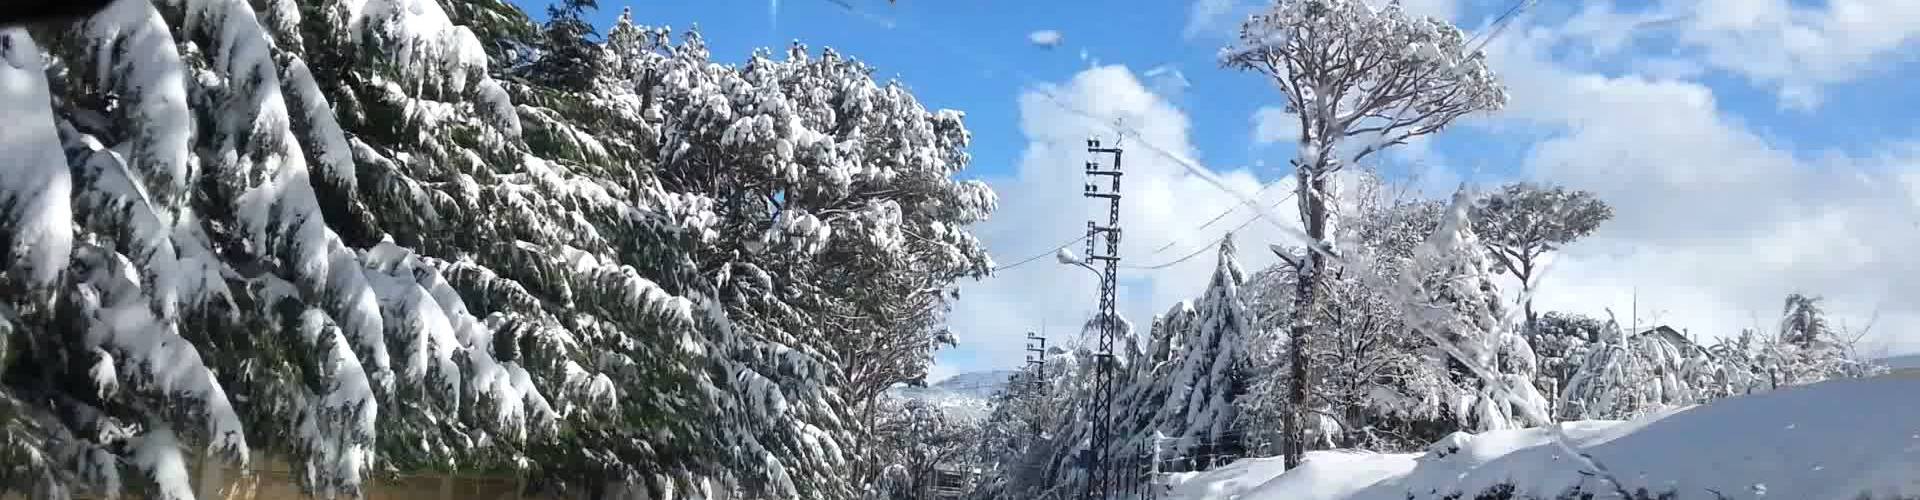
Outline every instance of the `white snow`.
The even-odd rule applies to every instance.
[[[71,177],[53,123],[46,80],[38,48],[23,29],[0,29],[0,114],[12,123],[0,128],[0,207],[7,207],[0,215],[0,231],[12,232],[12,247],[0,251],[13,257],[13,262],[0,262],[0,269],[18,270],[33,286],[49,286],[67,266],[72,243]]]
[[[1676,491],[1680,499],[1715,498],[1714,491],[1732,498],[1789,498],[1807,500],[1854,500],[1864,493],[1879,498],[1920,494],[1920,421],[1912,417],[1920,413],[1920,377],[1885,376],[1876,378],[1837,380],[1726,400],[1709,405],[1653,414],[1630,421],[1587,421],[1564,423],[1568,443],[1604,466],[1627,490],[1647,489],[1650,494]],[[1512,483],[1518,494],[1550,499],[1573,488],[1605,498],[1613,487],[1553,445],[1549,430],[1534,428],[1454,435],[1423,453],[1401,454],[1337,451],[1309,453],[1303,466],[1250,489],[1246,482],[1277,473],[1280,465],[1272,459],[1251,459],[1205,473],[1173,476],[1172,500],[1230,499],[1251,500],[1395,500],[1438,498],[1458,492],[1468,498],[1497,484]]]
[[[174,200],[185,193],[192,179],[189,145],[193,128],[186,90],[187,77],[180,72],[185,68],[167,23],[150,2],[115,2],[105,10],[88,19],[82,33],[86,46],[94,55],[96,84],[120,93],[129,105],[125,111],[116,112],[144,124],[141,133],[130,138],[130,149],[121,152],[138,168],[148,190],[164,206],[172,206]]]
[[[157,491],[151,492],[151,498],[166,500],[185,500],[194,498],[190,477],[182,456],[180,444],[170,429],[156,424],[137,439],[132,459],[133,464],[146,472],[155,483]]]

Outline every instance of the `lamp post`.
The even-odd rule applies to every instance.
[[[1062,264],[1075,266],[1089,271],[1095,274],[1097,279],[1104,279],[1104,275],[1098,270],[1076,255],[1070,250],[1063,247],[1056,252],[1056,260]]]

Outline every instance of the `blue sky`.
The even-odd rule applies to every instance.
[[[1920,5],[1907,0],[1672,0],[1540,2],[1486,47],[1513,100],[1506,111],[1471,120],[1386,158],[1386,173],[1418,172],[1429,191],[1529,177],[1595,191],[1614,204],[1619,215],[1592,238],[1566,250],[1541,287],[1544,308],[1626,316],[1637,305],[1642,322],[1664,322],[1710,337],[1769,326],[1785,293],[1797,289],[1826,296],[1840,321],[1857,330],[1874,325],[1862,349],[1890,352],[1920,351],[1920,272],[1905,256],[1920,240],[1915,191],[1920,184],[1920,95],[1913,49],[1920,38]],[[902,80],[928,107],[964,109],[975,138],[971,173],[994,184],[1003,204],[995,220],[976,228],[1002,264],[1033,255],[1075,235],[1087,210],[1076,191],[1077,138],[1104,128],[1055,104],[1072,101],[1096,116],[1127,116],[1144,140],[1197,161],[1244,195],[1259,191],[1291,156],[1285,141],[1261,140],[1261,109],[1278,101],[1267,81],[1217,67],[1213,57],[1239,20],[1262,4],[1251,0],[1203,0],[1162,2],[858,0],[604,2],[596,18],[603,27],[628,6],[642,25],[699,26],[720,61],[742,61],[754,47],[784,47],[791,39],[853,55]],[[1158,264],[1198,250],[1201,257],[1160,270],[1128,272],[1123,281],[1123,311],[1144,329],[1152,314],[1200,292],[1215,262],[1205,248],[1253,213],[1244,209],[1211,228],[1199,224],[1237,203],[1169,158],[1130,148],[1130,188],[1145,191],[1128,205],[1129,241],[1122,252],[1141,264]],[[941,353],[938,373],[1016,366],[1024,332],[1045,325],[1057,336],[1092,307],[1091,278],[1043,260],[967,287],[951,321],[964,345]],[[1474,32],[1513,4],[1506,0],[1407,0],[1407,9],[1447,18]],[[1251,223],[1235,235],[1242,265],[1250,271],[1271,263],[1263,247],[1285,237],[1271,226]],[[1045,49],[1028,41],[1040,29],[1060,32],[1061,44]],[[544,15],[538,2],[523,3],[536,18]]]

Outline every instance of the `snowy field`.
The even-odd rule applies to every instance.
[[[1920,497],[1920,376],[1905,374],[1866,379],[1832,381],[1655,414],[1630,421],[1588,421],[1563,424],[1571,445],[1589,454],[1629,491],[1644,488],[1655,495],[1672,491],[1682,500],[1695,498],[1825,500],[1855,500],[1865,495],[1875,499]],[[1575,489],[1609,499],[1613,486],[1554,446],[1549,430],[1527,429],[1471,435],[1457,434],[1434,445],[1425,453],[1390,454],[1344,451],[1313,452],[1300,469],[1283,475],[1279,459],[1249,459],[1213,471],[1174,476],[1170,500],[1397,500],[1443,498],[1458,492],[1466,499],[1503,482],[1515,486],[1516,498],[1554,498]]]

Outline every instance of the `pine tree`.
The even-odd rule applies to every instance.
[[[1246,280],[1237,263],[1232,239],[1229,235],[1220,243],[1218,264],[1206,292],[1193,305],[1182,302],[1160,320],[1155,336],[1178,336],[1163,345],[1159,340],[1154,343],[1155,353],[1164,348],[1169,352],[1164,367],[1145,374],[1150,377],[1139,404],[1155,410],[1150,425],[1137,431],[1133,438],[1142,442],[1155,432],[1172,439],[1166,451],[1178,456],[1195,455],[1236,454],[1242,451],[1241,437],[1233,433],[1238,412],[1237,401],[1248,389],[1250,368],[1245,351],[1251,335],[1252,319],[1240,291]]]
[[[1186,395],[1186,387],[1174,376],[1182,366],[1185,343],[1193,336],[1190,332],[1197,326],[1195,309],[1190,301],[1181,301],[1153,319],[1149,335],[1150,339],[1141,356],[1131,364],[1126,385],[1126,403],[1115,407],[1114,433],[1120,442],[1151,447],[1156,439],[1170,437],[1176,432],[1161,420],[1160,414],[1175,398],[1175,394]]]
[[[1470,226],[1467,213],[1471,200],[1464,189],[1457,191],[1438,228],[1416,252],[1401,279],[1399,301],[1409,327],[1423,334],[1432,342],[1431,360],[1451,369],[1445,384],[1459,395],[1444,400],[1448,412],[1469,430],[1480,431],[1550,423],[1545,411],[1547,403],[1532,385],[1538,365],[1525,338],[1508,326],[1502,300],[1491,279],[1481,245]]]
[[[0,106],[22,121],[0,146],[0,249],[0,443],[8,444],[5,483],[55,496],[72,486],[112,493],[143,484],[160,497],[188,497],[179,443],[240,463],[264,453],[291,459],[303,488],[318,496],[355,495],[373,473],[452,469],[520,469],[544,485],[599,493],[641,488],[656,496],[719,487],[783,497],[850,498],[855,490],[840,473],[862,443],[845,401],[923,375],[933,348],[952,339],[940,324],[956,278],[982,275],[992,264],[966,227],[992,211],[992,191],[951,177],[964,166],[967,135],[957,112],[927,112],[897,85],[877,86],[866,67],[831,54],[730,67],[711,64],[697,34],[671,45],[664,32],[623,22],[602,46],[584,43],[582,55],[617,71],[578,90],[555,88],[540,78],[500,79],[536,29],[515,9],[496,0],[128,1],[70,29],[48,29],[46,60],[24,31],[3,32]],[[733,169],[716,185],[687,174],[719,166]],[[511,73],[566,80],[566,75],[514,66]]]
[[[581,92],[591,89],[599,75],[599,48],[591,38],[597,35],[593,26],[586,18],[589,12],[598,8],[596,0],[561,0],[547,6],[548,19],[543,30],[543,51],[530,69],[532,75],[547,86],[564,91]]]
[[[1256,73],[1268,78],[1286,99],[1285,111],[1299,117],[1298,157],[1292,161],[1302,226],[1310,249],[1291,263],[1296,269],[1293,314],[1288,342],[1307,344],[1318,331],[1319,286],[1331,274],[1338,194],[1336,174],[1345,167],[1410,139],[1438,132],[1459,117],[1504,106],[1506,94],[1479,52],[1466,50],[1466,34],[1444,20],[1410,15],[1395,1],[1378,8],[1358,0],[1281,0],[1245,20],[1234,43],[1221,52],[1223,65]],[[1289,349],[1290,392],[1284,457],[1289,467],[1298,465],[1306,448],[1304,419],[1309,401],[1310,360],[1305,349]],[[1357,141],[1363,143],[1347,152],[1338,149]]]

